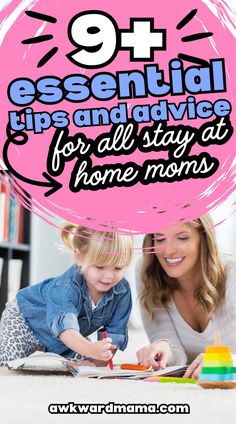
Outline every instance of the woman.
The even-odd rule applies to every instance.
[[[197,378],[201,369],[203,353],[207,345],[213,345],[214,331],[221,330],[222,344],[231,346],[232,351],[236,351],[236,263],[232,260],[224,264],[220,260],[216,244],[215,234],[210,217],[206,215],[200,218],[178,226],[170,230],[145,236],[143,246],[145,254],[141,266],[137,271],[137,285],[140,301],[142,321],[151,344],[140,349],[137,353],[138,361],[148,365],[152,365],[154,369],[165,368],[166,364],[173,365],[190,364],[184,376]]]

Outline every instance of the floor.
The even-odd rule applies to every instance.
[[[139,382],[123,380],[115,380],[107,381],[101,380],[77,379],[65,376],[40,376],[20,374],[1,368],[0,373],[0,400],[1,422],[5,424],[67,424],[74,423],[115,424],[132,423],[137,424],[145,422],[157,424],[161,423],[173,424],[198,423],[207,424],[211,422],[218,424],[234,424],[236,413],[236,390],[204,390],[197,386],[188,384],[182,385],[172,383],[164,384]],[[152,410],[161,404],[188,404],[190,408],[190,413],[183,415],[170,413],[162,415],[156,413],[146,414],[110,414],[113,403],[127,406],[130,412],[134,412],[134,408],[140,403],[143,409],[146,405]],[[72,410],[77,407],[73,404],[93,404],[92,408],[96,408],[96,404],[106,405],[107,413],[93,413],[80,415],[76,413],[50,414],[48,410],[50,404],[65,404],[67,409],[70,402]],[[135,363],[135,351],[147,342],[142,331],[131,329],[130,334],[130,342],[126,352],[117,354],[115,362],[131,361]],[[55,413],[55,405],[50,406]]]

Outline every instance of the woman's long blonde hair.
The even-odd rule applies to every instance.
[[[83,264],[80,271],[84,272],[89,265],[103,266],[124,267],[128,266],[132,260],[133,250],[133,243],[132,236],[128,235],[122,235],[117,233],[96,231],[87,227],[67,223],[62,226],[61,237],[65,245],[75,251],[77,249],[83,257]]]
[[[196,299],[202,304],[208,315],[210,317],[224,298],[225,292],[226,270],[220,259],[216,243],[215,233],[210,216],[206,214],[200,218],[189,222],[187,224],[198,230],[201,238],[200,253],[200,260],[202,272],[202,281],[200,287],[195,293]],[[154,252],[145,254],[141,271],[141,278],[144,285],[144,289],[140,296],[140,302],[153,319],[154,313],[153,309],[157,306],[168,306],[171,296],[172,291],[178,288],[178,282],[174,279],[168,276],[160,264]],[[154,234],[147,234],[144,239],[143,246],[144,252],[154,248]]]

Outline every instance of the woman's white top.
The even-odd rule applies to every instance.
[[[200,353],[204,352],[206,346],[214,345],[214,330],[220,330],[221,334],[221,345],[230,345],[232,353],[236,353],[236,261],[231,261],[226,264],[227,273],[225,299],[223,303],[218,307],[208,324],[205,330],[201,333],[194,330],[182,317],[177,308],[173,299],[168,304],[168,310],[164,307],[155,307],[154,313],[155,313],[153,321],[148,313],[141,306],[141,314],[143,325],[150,342],[151,343],[158,340],[167,340],[172,347],[173,354],[167,365],[175,365],[188,364]],[[143,287],[143,283],[141,282],[140,273],[142,262],[137,262],[136,273],[137,294],[141,294]]]

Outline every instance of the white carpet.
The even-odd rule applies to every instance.
[[[183,424],[187,423],[206,424],[212,423],[221,424],[236,424],[236,390],[204,390],[194,385],[163,384],[116,380],[111,381],[95,380],[77,380],[72,377],[58,376],[39,376],[20,374],[0,368],[0,408],[1,424],[48,424],[92,423],[96,424],[105,423],[113,424],[138,423],[169,423]],[[81,415],[75,414],[52,415],[47,411],[50,403],[65,403],[74,402],[75,404],[88,403],[94,404],[99,403],[107,404],[111,402],[119,403],[164,404],[188,403],[191,409],[189,415],[172,415],[168,414],[138,415],[130,414],[123,415],[97,414]],[[130,333],[130,343],[126,352],[118,354],[115,362],[135,361],[135,351],[146,342],[142,333],[133,329]]]

